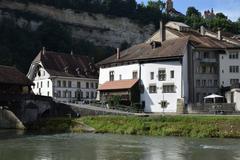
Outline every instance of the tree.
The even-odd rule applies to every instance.
[[[187,9],[186,16],[189,17],[196,16],[197,17],[201,17],[201,13],[194,7],[190,7]]]
[[[227,20],[229,18],[222,13],[217,13],[216,16],[216,18],[225,19]]]
[[[72,40],[71,33],[69,30],[59,23],[56,23],[58,22],[47,20],[49,21],[45,21],[37,30],[39,38],[43,46],[48,47],[46,48],[51,49],[57,51],[70,51],[71,49]]]
[[[162,0],[154,1],[153,0],[149,0],[147,6],[148,8],[152,8],[157,10],[161,10],[161,11],[165,9],[165,4]]]

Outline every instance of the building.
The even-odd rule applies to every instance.
[[[211,19],[215,18],[216,15],[215,14],[213,8],[210,10],[212,11],[208,10],[204,11],[204,18],[207,19]]]
[[[12,95],[29,94],[31,91],[31,87],[33,84],[33,82],[29,80],[26,76],[17,69],[15,67],[5,66],[0,65],[0,95]]]
[[[166,10],[166,13],[171,16],[173,17],[184,16],[184,14],[181,14],[183,13],[177,11],[174,7],[173,0],[167,0],[166,3],[166,8],[165,6]]]
[[[32,87],[34,93],[38,95],[49,96],[54,98],[55,100],[63,102],[88,101],[95,99],[97,94],[96,90],[98,87],[98,71],[95,66],[93,60],[86,56],[82,56],[76,55],[71,52],[71,54],[57,53],[58,52],[46,51],[44,47],[33,61],[28,72],[27,76],[34,82],[35,86]]]
[[[222,63],[226,63],[224,59],[221,58],[231,52],[239,52],[240,44],[230,38],[224,37],[222,36],[220,31],[216,34],[208,31],[202,26],[200,32],[192,29],[185,24],[177,22],[170,22],[165,25],[160,22],[160,30],[155,33],[152,37],[142,44],[135,45],[121,52],[118,50],[116,54],[98,63],[100,67],[99,85],[100,85],[100,97],[104,97],[101,86],[111,82],[112,81],[129,81],[132,79],[138,79],[140,99],[139,103],[145,108],[145,112],[162,112],[162,107],[164,107],[166,112],[177,112],[177,104],[179,100],[183,100],[186,107],[189,104],[203,103],[203,97],[213,93],[220,94],[221,90],[221,77],[229,78],[231,77],[225,77],[220,70]],[[121,95],[121,93],[116,93],[117,88],[108,88],[112,91],[112,95],[116,94]]]

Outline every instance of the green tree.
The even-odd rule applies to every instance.
[[[186,14],[187,17],[193,17],[191,16],[201,17],[201,13],[194,7],[188,7]]]
[[[229,18],[222,13],[217,13],[216,16],[216,18],[225,19],[227,20]]]
[[[156,10],[161,10],[161,11],[165,9],[165,4],[162,0],[152,1],[154,0],[149,0],[147,4],[148,9],[149,8],[158,9]]]
[[[42,46],[44,46],[49,49],[57,51],[70,51],[72,42],[71,33],[68,29],[59,23],[49,20],[47,21],[46,21],[38,28],[37,33],[38,31],[38,36],[42,44]]]

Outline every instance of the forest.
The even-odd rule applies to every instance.
[[[114,53],[114,48],[97,46],[92,43],[85,40],[78,40],[72,39],[71,32],[67,27],[55,21],[48,19],[42,19],[43,22],[37,30],[32,31],[27,27],[19,27],[13,19],[2,19],[0,22],[0,65],[8,65],[15,66],[26,73],[32,60],[43,46],[51,50],[70,53],[71,50],[78,54],[86,54],[94,57],[96,62],[105,58],[113,53]],[[211,19],[205,19],[201,13],[194,7],[189,7],[184,16],[174,17],[169,16],[165,11],[165,6],[164,2],[160,0],[156,1],[149,0],[147,4],[139,4],[134,0],[13,0],[28,4],[31,3],[43,4],[62,9],[72,9],[76,12],[82,12],[84,11],[92,13],[99,13],[117,18],[118,17],[126,17],[140,25],[145,25],[151,23],[155,24],[157,30],[159,26],[159,21],[162,19],[166,21],[172,20],[186,23],[195,29],[197,29],[202,25],[208,29],[214,31],[220,29],[226,32],[230,32],[234,34],[240,34],[240,18],[235,23],[222,13],[216,13],[215,17]],[[129,46],[129,44],[122,44],[121,49],[123,49]],[[36,16],[29,13],[27,16],[31,19]]]

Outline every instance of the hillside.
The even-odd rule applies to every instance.
[[[137,23],[130,19],[125,17],[120,17],[108,16],[98,13],[92,13],[83,11],[79,12],[69,9],[61,9],[41,4],[31,3],[24,3],[7,0],[2,0],[0,3],[0,21],[1,32],[5,31],[4,33],[0,33],[1,37],[0,42],[5,40],[1,39],[7,36],[8,42],[2,42],[0,45],[0,58],[1,56],[0,64],[15,65],[23,71],[26,72],[29,65],[32,59],[37,53],[40,48],[44,46],[48,49],[53,50],[69,52],[73,50],[78,54],[87,54],[91,53],[96,59],[96,61],[104,58],[113,52],[114,49],[118,47],[124,48],[130,45],[140,43],[147,39],[155,30],[155,26],[152,24],[145,25]],[[53,45],[54,41],[63,41]],[[13,41],[8,39],[12,36]],[[13,38],[19,34],[19,36],[15,38]]]

